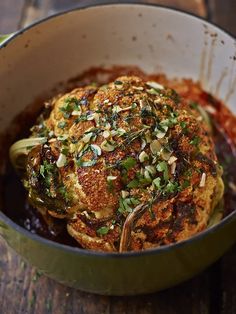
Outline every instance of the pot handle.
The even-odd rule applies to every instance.
[[[14,33],[10,33],[10,34],[1,35],[0,33],[0,44],[1,44],[6,40],[12,36],[14,35]]]

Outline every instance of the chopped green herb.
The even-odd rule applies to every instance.
[[[79,116],[81,117],[76,118],[75,122],[76,124],[83,121],[87,121],[88,119],[88,113],[84,113]]]
[[[138,180],[141,187],[144,187],[150,184],[151,184],[152,180],[150,177],[145,177],[139,172],[135,174],[137,175],[136,176]]]
[[[148,91],[146,92],[152,95],[159,95],[163,92],[162,91],[157,89],[152,88],[145,91]]]
[[[185,176],[190,177],[192,174],[192,170],[191,169],[187,169],[184,173]]]
[[[66,156],[68,155],[69,151],[69,149],[67,148],[63,148],[61,151],[62,154]]]
[[[189,130],[187,127],[187,123],[185,121],[181,121],[180,123],[181,129],[182,127],[183,134],[188,134]]]
[[[189,103],[190,107],[193,109],[197,109],[199,105],[197,102],[192,101],[192,102]]]
[[[47,175],[51,174],[51,173],[55,168],[56,167],[52,164],[51,164],[45,160],[43,161],[43,165],[40,165],[40,175],[44,178],[46,178]]]
[[[62,122],[59,122],[57,126],[62,129],[63,129],[69,124],[65,121],[60,121]]]
[[[40,165],[40,174],[44,179],[45,177],[45,173],[44,175],[45,169],[44,165]]]
[[[177,182],[173,182],[169,181],[167,185],[165,186],[164,191],[163,189],[164,194],[170,194],[178,192],[180,189],[179,184]]]
[[[200,137],[196,136],[190,141],[190,144],[194,146],[198,146],[201,140]]]
[[[156,117],[155,113],[149,109],[144,107],[144,108],[141,109],[141,118]]]
[[[69,97],[67,97],[64,101],[64,105],[58,109],[60,109],[60,110],[63,114],[64,118],[68,119],[70,116],[74,108],[74,104],[78,104],[78,100],[74,97],[73,98]]]
[[[127,124],[129,124],[133,118],[133,116],[131,115],[127,115],[124,119]]]
[[[190,181],[188,180],[184,180],[183,184],[182,185],[182,189],[184,189],[190,186]]]
[[[107,180],[108,191],[111,193],[115,192],[114,191],[114,187],[115,189],[114,185],[113,180]]]
[[[66,201],[67,203],[69,200],[69,195],[67,191],[65,186],[62,186],[58,188],[58,191],[61,195]]]
[[[139,180],[138,179],[134,179],[128,183],[127,187],[130,188],[137,188],[140,184]]]
[[[175,103],[176,104],[178,104],[180,102],[180,98],[177,92],[173,89],[171,89],[169,93],[169,90],[166,96],[171,98]]]
[[[148,211],[149,211],[150,216],[152,220],[155,220],[156,217],[154,212],[153,209],[153,200],[154,202],[153,197],[149,203]]]
[[[120,197],[119,202],[119,206],[118,211],[123,214],[125,213],[129,213],[133,211],[134,210],[132,209],[140,203],[139,200],[133,197],[129,198],[124,198]]]
[[[109,232],[110,228],[106,226],[102,226],[104,227],[99,227],[101,228],[97,229],[97,234],[101,236],[105,235]]]
[[[78,143],[78,139],[73,137],[71,137],[71,143],[74,144]]]
[[[124,83],[121,81],[117,80],[113,83],[116,85],[122,85]]]
[[[121,163],[123,167],[127,170],[129,170],[135,166],[137,162],[135,158],[131,157],[128,157],[121,162]]]
[[[158,170],[156,171],[163,172],[163,177],[165,181],[168,181],[169,176],[168,173],[168,166],[167,162],[163,161],[161,162],[159,162],[156,168]]]
[[[156,178],[152,181],[156,189],[159,190],[162,188],[161,182],[161,178],[159,177]]]
[[[185,129],[187,125],[188,124],[184,121],[180,121],[180,125],[182,129]]]

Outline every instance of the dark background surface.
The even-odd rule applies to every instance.
[[[135,313],[182,314],[236,314],[236,245],[217,262],[202,273],[191,280],[176,287],[155,294],[133,297],[116,297],[98,296],[78,291],[59,284],[43,275],[24,261],[6,245],[0,237],[0,314],[31,313],[39,314],[50,313],[62,314],[69,313]],[[0,34],[13,32],[36,20],[59,11],[74,7],[78,5],[91,2],[90,0],[85,1],[67,0],[0,0]],[[145,2],[167,5],[199,15],[219,25],[236,36],[236,0],[158,0]]]

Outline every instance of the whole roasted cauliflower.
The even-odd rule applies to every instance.
[[[42,115],[37,124],[32,129],[27,148],[24,147],[26,171],[23,178],[24,185],[28,191],[31,204],[42,213],[58,219],[66,219],[68,232],[83,248],[110,252],[146,249],[183,240],[206,228],[214,209],[222,197],[224,188],[221,168],[218,163],[211,135],[211,130],[201,110],[181,98],[176,92],[153,81],[147,81],[135,76],[123,76],[108,84],[101,86],[91,85],[75,89],[64,95],[59,95],[46,104],[49,116]],[[11,147],[11,156],[16,151],[18,142]]]

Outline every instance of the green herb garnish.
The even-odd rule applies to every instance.
[[[197,102],[193,101],[189,103],[189,106],[193,109],[197,109],[199,105]]]
[[[69,149],[67,148],[63,148],[61,151],[62,154],[66,156],[68,155],[69,151]]]
[[[179,191],[180,191],[180,187],[178,183],[177,182],[173,182],[169,181],[165,187],[163,191],[165,195],[166,194],[170,194],[175,193]]]
[[[134,210],[132,209],[139,204],[140,204],[139,200],[133,197],[129,198],[124,198],[120,197],[119,202],[119,206],[118,211],[123,214],[126,213],[130,213]]]
[[[200,137],[196,136],[190,141],[190,144],[194,146],[198,146],[201,140]]]
[[[121,165],[122,163],[122,165],[127,171],[134,167],[135,166],[137,162],[135,158],[131,157],[127,157],[126,159],[122,160]]]
[[[97,234],[101,236],[105,235],[109,232],[110,228],[106,226],[102,226],[104,227],[99,227],[101,228],[97,229]]]
[[[157,190],[161,190],[162,186],[161,183],[161,179],[162,178],[158,177],[156,178],[152,181],[154,185]]]
[[[124,83],[121,81],[117,80],[113,82],[115,83],[113,84],[118,85],[122,85]]]
[[[168,167],[167,162],[163,161],[161,162],[159,162],[156,168],[158,170],[156,171],[163,172],[163,177],[165,181],[168,181],[169,176],[168,173]]]
[[[184,189],[190,186],[190,181],[188,180],[184,180],[183,184],[182,185],[182,189]]]
[[[130,188],[135,188],[139,187],[140,183],[138,179],[134,179],[128,183],[127,187]]]
[[[60,121],[62,122],[59,122],[57,126],[62,129],[63,129],[69,124],[65,121]]]
[[[65,186],[60,186],[58,189],[58,191],[61,195],[66,201],[67,203],[69,200],[69,195],[67,191]]]

